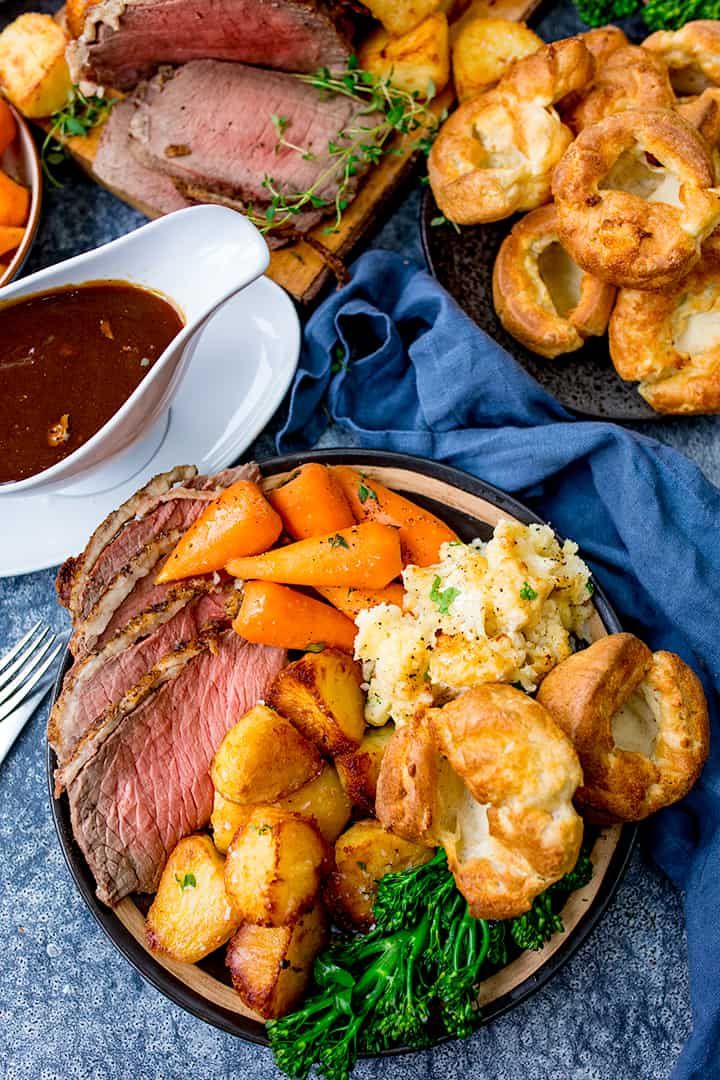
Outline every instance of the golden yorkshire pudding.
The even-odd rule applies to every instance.
[[[552,171],[572,140],[572,134],[562,122],[553,106],[555,101],[586,84],[592,76],[593,62],[589,52],[577,39],[568,39],[547,46],[514,64],[495,89],[464,102],[446,121],[433,145],[429,159],[429,178],[436,201],[444,216],[461,225],[501,220],[518,210],[532,209],[549,200]]]
[[[643,41],[643,48],[656,54],[668,66],[671,84],[678,96],[699,94],[709,86],[720,85],[720,22],[713,20],[697,20],[685,24],[681,29],[674,31],[657,31]]]
[[[613,53],[619,49],[630,44],[626,35],[618,26],[608,25],[580,33],[578,37],[590,52],[596,64],[596,71],[599,71]]]
[[[566,122],[576,133],[608,116],[630,109],[672,108],[676,102],[666,66],[656,55],[638,46],[628,45],[615,50],[598,64],[595,78],[589,90],[572,109],[562,108],[561,113]]]
[[[571,869],[578,858],[584,826],[571,802],[583,777],[573,747],[543,707],[522,692],[504,684],[485,684],[397,729],[389,743],[381,766],[376,805],[377,815],[386,828],[409,840],[444,848],[455,879],[475,918],[506,919],[527,912],[536,896]]]
[[[702,243],[720,220],[720,194],[713,189],[714,172],[710,149],[701,136],[673,110],[627,110],[584,129],[567,151],[554,172],[553,187],[558,216],[558,234],[563,245],[582,269],[612,284],[636,289],[662,289],[674,286],[699,259]]]
[[[609,325],[610,354],[620,378],[639,382],[640,395],[658,412],[676,414],[703,414],[720,412],[720,262],[710,256],[718,241],[711,241],[702,262],[674,290],[655,293],[621,289]]]
[[[676,655],[665,651],[653,653],[640,640],[627,632],[604,637],[559,664],[542,682],[538,698],[573,742],[583,768],[584,783],[577,793],[576,801],[596,821],[636,821],[684,797],[696,781],[709,752],[709,729],[707,707],[702,687],[693,671]]]
[[[697,130],[709,147],[713,163],[716,186],[720,179],[720,88],[710,87],[697,97],[685,99],[676,106],[678,113]]]
[[[493,270],[493,302],[501,323],[512,336],[536,353],[550,358],[580,349],[588,336],[602,335],[606,331],[615,296],[615,288],[580,270],[565,251],[558,239],[555,206],[547,205],[534,210],[518,221],[501,245]]]

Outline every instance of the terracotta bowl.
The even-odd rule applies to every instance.
[[[31,192],[30,208],[23,238],[6,269],[0,276],[0,287],[6,285],[19,274],[28,256],[35,238],[41,215],[42,189],[42,173],[39,154],[29,125],[16,109],[11,107],[18,127],[18,134],[11,144],[0,157],[0,167],[14,179],[28,187]]]

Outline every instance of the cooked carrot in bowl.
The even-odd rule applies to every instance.
[[[17,124],[14,116],[9,106],[4,100],[0,99],[0,154],[4,152],[14,140],[17,134]]]
[[[30,204],[30,194],[29,189],[18,183],[6,174],[0,170],[0,225],[17,227],[22,226],[26,223]]]
[[[289,481],[268,494],[269,501],[282,518],[285,531],[295,540],[324,535],[353,526],[355,518],[342,489],[330,470],[322,464],[311,462],[301,467]]]
[[[250,581],[245,584],[241,608],[233,623],[235,631],[251,643],[269,645],[287,649],[305,650],[314,647],[333,647],[352,654],[356,630],[355,623],[334,608],[293,589],[268,581]]]

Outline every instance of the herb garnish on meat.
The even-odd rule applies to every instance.
[[[49,183],[55,187],[63,186],[52,173],[50,167],[60,165],[68,156],[67,149],[61,140],[73,137],[86,137],[92,129],[105,121],[117,99],[109,98],[97,95],[85,95],[76,84],[69,91],[65,105],[50,117],[51,125],[41,147],[41,159],[42,169]]]

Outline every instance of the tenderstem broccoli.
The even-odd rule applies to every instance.
[[[692,20],[720,18],[720,0],[649,0],[644,6],[640,0],[575,0],[578,12],[583,22],[592,27],[603,26],[610,22],[625,19],[641,9],[643,20],[650,30],[667,29],[677,29]]]
[[[506,923],[473,919],[447,865],[445,853],[440,849],[427,864],[381,878],[374,910],[375,926],[370,932],[335,941],[317,957],[314,969],[316,992],[296,1011],[266,1025],[276,1065],[293,1080],[305,1080],[314,1065],[325,1080],[347,1080],[359,1053],[380,1051],[396,1044],[419,1049],[429,1044],[431,1024],[459,1037],[466,1037],[478,1024],[477,987],[484,970],[503,966],[507,961],[509,940],[521,949],[538,948],[555,932],[563,929],[561,920],[553,908],[567,893],[587,883],[593,873],[589,858],[583,852],[574,870],[536,899],[530,912]]]

